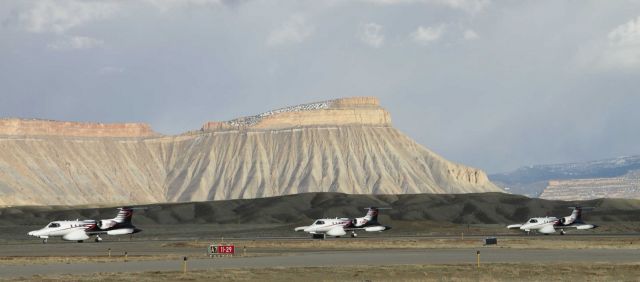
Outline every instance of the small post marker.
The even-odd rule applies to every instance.
[[[477,268],[481,267],[480,266],[480,252],[478,249],[477,254]]]
[[[127,262],[128,258],[128,252],[125,251],[124,254],[124,262]]]
[[[247,245],[243,246],[243,257],[247,256],[246,255],[246,246]]]
[[[461,240],[464,240],[464,232],[462,232],[461,235]]]
[[[187,270],[187,258],[185,255],[183,258],[183,274],[186,274]]]

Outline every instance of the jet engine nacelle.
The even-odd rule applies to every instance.
[[[560,218],[559,220],[562,225],[568,225],[573,223],[574,221],[574,220],[571,216],[567,216],[567,217]]]
[[[341,227],[335,227],[326,232],[327,235],[332,236],[339,237],[337,236],[342,236],[346,235],[346,231]]]
[[[65,234],[62,238],[62,239],[70,241],[81,241],[89,239],[89,236],[82,230],[78,230]]]
[[[365,231],[370,232],[377,232],[386,230],[386,227],[384,226],[370,226],[372,227],[368,227],[364,228]]]
[[[116,225],[117,223],[116,221],[107,219],[108,220],[101,220],[97,222],[97,226],[102,230],[110,228]]]
[[[132,228],[123,228],[119,229],[111,230],[107,231],[107,235],[121,235],[130,234],[134,233],[134,229]]]
[[[360,218],[354,218],[352,221],[352,225],[356,227],[358,227],[364,225],[367,221],[362,217]]]

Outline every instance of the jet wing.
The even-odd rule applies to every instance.
[[[555,227],[551,224],[549,224],[539,229],[538,228],[538,232],[542,233],[547,234],[555,233]]]
[[[107,234],[107,230],[96,230],[94,231],[85,231],[86,234],[90,236],[93,235]]]
[[[344,228],[345,232],[346,231],[363,230],[369,232],[378,232],[388,230],[392,228],[389,226],[377,225],[373,225],[371,226],[360,227],[356,227]]]
[[[556,228],[575,228],[578,230],[582,230],[593,229],[597,227],[596,225],[588,224],[571,224],[573,225],[561,226],[556,226]]]

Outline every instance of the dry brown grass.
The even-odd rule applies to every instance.
[[[120,262],[124,261],[124,256],[119,255],[110,257],[106,256],[71,256],[67,257],[63,256],[41,256],[19,257],[0,257],[0,265],[19,265],[42,264],[57,264],[64,263],[68,264],[89,263],[105,263]],[[160,260],[177,260],[181,259],[181,255],[153,255],[149,256],[127,256],[127,261],[137,261]]]
[[[333,240],[300,240],[296,241],[272,240],[241,241],[235,243],[237,252],[242,252],[243,247],[246,247],[249,254],[264,249],[287,250],[357,250],[386,248],[391,249],[439,249],[444,248],[449,249],[453,248],[458,249],[476,248],[482,246],[481,239],[441,238],[421,238],[419,239],[377,239],[361,240],[355,239]],[[498,245],[491,247],[523,249],[640,249],[640,238],[578,238],[554,237],[508,238],[499,238]],[[200,241],[179,242],[165,243],[161,247],[178,247],[205,248],[211,243]]]
[[[636,281],[640,275],[640,264],[589,264],[585,263],[571,264],[502,264],[486,264],[477,269],[474,265],[414,265],[380,266],[328,267],[303,267],[287,268],[283,267],[251,269],[234,269],[199,271],[191,271],[186,274],[175,272],[105,273],[90,276],[81,275],[35,276],[26,281],[56,281],[60,280],[73,281],[81,280],[86,281],[176,281],[180,280],[197,281]]]

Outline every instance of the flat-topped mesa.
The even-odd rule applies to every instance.
[[[8,118],[6,119],[0,119],[0,135],[9,136],[52,136],[75,137],[116,137],[123,138],[160,136],[154,132],[148,124],[142,123],[102,123],[72,122],[34,119],[28,119]]]
[[[331,125],[336,126],[355,125],[378,126],[391,126],[391,121],[390,116],[387,111],[380,107],[378,99],[374,97],[352,97],[305,104],[283,108],[262,113],[257,115],[244,117],[224,122],[208,122],[201,128],[206,131],[221,129],[280,129],[296,127],[319,126],[324,126]]]

